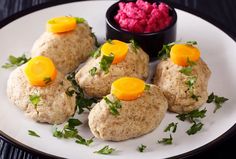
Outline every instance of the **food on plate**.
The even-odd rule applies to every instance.
[[[44,122],[52,124],[58,124],[62,123],[67,120],[67,118],[74,114],[75,110],[75,96],[67,96],[66,91],[71,87],[71,83],[65,79],[63,74],[55,70],[55,67],[53,63],[49,58],[41,56],[33,58],[26,63],[18,67],[11,73],[7,82],[7,94],[11,102],[24,111],[26,115],[36,121],[40,122]]]
[[[80,64],[88,58],[90,54],[95,48],[95,42],[96,40],[88,24],[85,20],[81,18],[69,17],[57,17],[50,19],[47,23],[47,31],[43,33],[40,37],[34,44],[31,51],[33,57],[41,55],[48,57],[55,63],[57,69],[61,72],[65,74],[75,70]]]
[[[142,79],[146,79],[148,75],[149,63],[149,58],[147,54],[139,47],[133,43],[126,43],[116,40],[109,40],[100,47],[86,63],[77,73],[75,77],[79,85],[84,91],[88,96],[94,97],[101,98],[106,95],[109,94],[112,82],[121,77],[125,76],[136,77]]]
[[[164,55],[165,58],[157,65],[154,80],[154,84],[160,87],[168,101],[169,110],[175,112],[180,113],[187,113],[198,108],[203,105],[207,101],[208,97],[207,87],[209,78],[210,78],[211,72],[207,65],[200,57],[200,52],[196,45],[196,42],[188,42],[185,44],[172,44],[162,47],[167,49],[168,47],[166,56],[163,53],[163,49],[160,53]]]
[[[171,24],[172,20],[172,18],[169,14],[169,7],[168,5],[164,3],[160,3],[158,6],[156,2],[152,4],[151,3],[143,1],[144,0],[138,0],[135,2],[127,2],[129,3],[124,2],[120,2],[119,5],[119,9],[117,14],[114,18],[117,24],[124,30],[131,31],[129,32],[144,33],[157,32],[167,27]]]
[[[137,78],[131,77],[122,77],[113,82],[110,94],[106,96],[98,103],[93,107],[89,114],[89,126],[94,136],[103,140],[121,141],[140,136],[148,133],[155,129],[159,125],[163,118],[168,107],[166,98],[158,87],[154,85],[148,85],[143,81]],[[142,92],[139,91],[142,90]]]

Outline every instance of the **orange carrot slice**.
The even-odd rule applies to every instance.
[[[107,42],[101,47],[101,51],[103,55],[109,56],[112,52],[114,55],[114,59],[112,63],[112,64],[116,64],[124,60],[127,54],[128,50],[128,45],[125,43],[121,41],[117,40],[112,40],[111,42]]]
[[[75,29],[76,29],[77,23],[76,24],[76,19],[73,17],[69,17],[64,16],[60,17],[56,17],[49,20],[48,19],[47,26],[46,24],[47,30],[48,32],[57,33],[61,33],[71,31]]]
[[[43,56],[37,56],[28,61],[25,66],[24,71],[25,74],[30,84],[34,86],[41,86],[41,87],[45,86],[55,80],[57,73],[57,71],[54,64],[51,59]]]
[[[170,58],[172,61],[174,63],[180,66],[186,66],[188,65],[187,60],[189,59],[191,61],[196,62],[200,57],[200,52],[198,48],[191,45],[185,44],[175,44],[171,49],[170,54]]]
[[[144,91],[145,87],[145,83],[144,81],[137,78],[131,77],[123,77],[119,79],[118,79],[112,83],[111,89],[111,93],[119,99],[122,100],[127,101],[134,100],[140,97]]]

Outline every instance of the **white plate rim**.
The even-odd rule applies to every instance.
[[[60,5],[71,3],[74,2],[89,1],[91,0],[61,0],[59,1],[52,1],[40,4],[29,8],[18,12],[0,21],[0,29],[12,22],[24,16],[43,9]],[[215,139],[208,143],[202,146],[188,152],[174,156],[168,158],[185,158],[193,156],[202,152],[206,151],[211,148],[228,139],[233,136],[233,135],[236,131],[236,124],[233,125],[233,126],[224,133]],[[203,14],[198,11],[189,8],[173,2],[164,2],[168,4],[169,4],[175,8],[194,15],[206,21],[215,26],[225,33],[232,39],[236,42],[236,35],[233,34],[228,28],[211,17]],[[18,141],[7,135],[7,134],[0,130],[0,138],[16,147],[21,149],[33,155],[39,156],[45,158],[63,158],[58,156],[47,153],[30,147]]]

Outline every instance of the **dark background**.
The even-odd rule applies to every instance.
[[[165,0],[163,1],[174,3],[182,7],[189,7],[187,8],[198,12],[202,15],[214,20],[213,21],[217,24],[223,28],[229,33],[236,39],[236,0]],[[191,158],[213,158],[215,159],[236,158],[236,143],[236,131],[235,133],[227,137],[221,142],[208,148],[207,149]],[[12,15],[13,14],[31,7],[37,5],[44,3],[60,2],[64,0],[0,0],[0,21]],[[12,158],[13,159],[20,159],[43,158],[36,154],[32,154],[28,152],[20,150],[19,148],[15,147],[8,143],[0,139],[0,159]]]

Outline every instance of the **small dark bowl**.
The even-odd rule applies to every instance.
[[[156,60],[157,58],[158,51],[160,51],[163,45],[163,44],[167,44],[176,40],[176,28],[177,16],[176,12],[174,8],[170,6],[169,15],[172,16],[172,21],[170,25],[164,29],[157,32],[147,33],[134,33],[123,30],[118,26],[114,19],[114,17],[117,13],[119,8],[118,3],[122,1],[119,1],[109,7],[106,13],[106,38],[109,39],[115,39],[120,40],[125,42],[129,42],[129,40],[134,39],[144,51],[148,53],[151,61]],[[145,0],[151,3],[155,3],[159,4],[161,2],[157,0]],[[128,1],[123,1],[126,2],[135,2],[135,0],[130,0]]]

